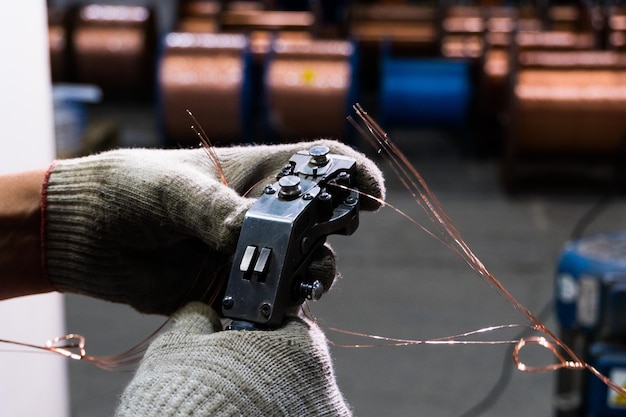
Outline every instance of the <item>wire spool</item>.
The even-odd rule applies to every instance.
[[[178,9],[178,18],[176,24],[176,32],[199,33],[217,33],[219,30],[219,16],[222,7],[220,1],[208,0],[185,0],[179,2]]]
[[[595,160],[606,161],[622,154],[626,128],[626,54],[606,51],[522,52],[519,57],[519,68],[514,77],[505,159],[505,181],[512,182],[525,162],[531,161],[536,162],[541,158],[547,158],[553,162],[557,159],[581,159],[586,167]]]
[[[272,133],[280,138],[289,139],[296,137],[339,137],[345,132],[346,124],[345,116],[348,112],[349,106],[354,103],[355,49],[352,43],[345,41],[300,40],[277,40],[273,46],[273,52],[268,58],[264,78],[266,119]]]
[[[613,50],[622,51],[626,50],[626,8],[622,7],[612,7],[608,10],[607,27],[608,25],[607,36],[607,48]]]
[[[386,55],[383,60],[381,66],[381,87],[379,97],[379,110],[381,122],[387,128],[394,126],[412,126],[445,128],[450,129],[465,127],[468,123],[469,109],[472,94],[470,70],[470,64],[464,60],[405,58],[397,58]]]
[[[72,15],[73,9],[56,7],[58,8],[48,8],[48,37],[50,57],[51,77],[53,83],[59,82],[69,81],[71,77],[71,31]]]
[[[160,108],[161,107],[163,130],[168,142],[172,144],[197,144],[199,139],[190,126],[194,124],[185,110],[190,109],[213,143],[240,141],[248,134],[250,98],[249,78],[250,64],[248,41],[244,35],[226,34],[170,33],[164,39],[164,52],[159,65]]]
[[[403,4],[394,4],[374,5],[365,5],[355,6],[352,12],[351,35],[359,44],[359,50],[374,49],[377,53],[382,42],[389,43],[394,53],[408,52],[412,55],[422,56],[426,55],[431,56],[436,53],[438,44],[437,11],[434,7]]]
[[[311,12],[293,11],[271,11],[261,10],[255,7],[246,7],[241,6],[223,11],[221,19],[221,25],[224,31],[230,33],[243,33],[249,35],[252,55],[255,63],[262,65],[268,53],[270,53],[272,42],[276,36],[282,39],[309,40],[312,36],[315,18]],[[252,5],[257,4],[252,1]]]
[[[76,81],[80,83],[89,83],[98,85],[106,93],[120,94],[124,95],[149,93],[152,85],[154,71],[153,66],[156,32],[154,16],[151,10],[144,7],[134,6],[90,5],[79,8],[73,39]]]
[[[485,20],[483,16],[483,11],[481,8],[468,6],[455,6],[447,9],[446,13],[441,22],[441,28],[442,34],[440,42],[441,44],[441,55],[448,58],[459,58],[478,59],[482,56],[484,48],[484,42]]]
[[[290,30],[311,32],[315,21],[314,15],[310,12],[304,11],[299,12],[287,11],[275,11],[240,9],[233,9],[225,10],[222,15],[221,22],[223,30],[229,32],[238,32],[249,33],[253,31],[286,31]]]
[[[587,32],[551,31],[543,31],[539,32],[531,31],[524,31],[517,34],[515,38],[515,43],[519,51],[537,50],[556,51],[560,50],[564,51],[571,50],[589,50],[594,48],[595,44],[595,35],[591,32]]]
[[[474,143],[474,150],[480,153],[488,153],[493,154],[498,153],[501,148],[501,131],[505,116],[509,88],[511,47],[514,35],[518,29],[519,17],[519,9],[510,7],[492,7],[485,10],[485,42],[484,53],[480,63],[478,72],[479,92],[477,96],[478,119],[482,134],[476,136]]]
[[[439,55],[439,19],[438,10],[430,6],[406,4],[374,4],[353,6],[350,35],[357,43],[359,51],[359,68],[361,68],[361,77],[362,87],[366,90],[377,90],[379,86],[380,75],[378,63],[381,59],[380,51],[383,44],[388,45],[392,53],[397,56],[426,57],[433,57]]]
[[[485,55],[483,58],[483,72],[490,73],[499,78],[504,74],[508,74],[508,68],[503,68],[503,62],[500,54],[494,55],[495,60],[492,64],[488,55],[491,51],[505,52],[509,54],[511,45],[516,31],[520,30],[520,22],[517,8],[507,7],[492,7],[485,10],[485,32],[484,36],[485,42]]]

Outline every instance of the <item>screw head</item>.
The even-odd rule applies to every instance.
[[[323,201],[328,201],[332,200],[332,196],[330,193],[323,191],[325,192],[321,192],[318,196],[319,199]]]
[[[288,199],[292,199],[300,195],[301,189],[300,182],[300,178],[295,175],[288,175],[280,178],[279,183],[280,187],[279,196]]]
[[[311,157],[310,164],[317,166],[323,166],[328,163],[328,159],[327,155],[329,154],[330,150],[327,146],[320,145],[310,148],[309,153]]]
[[[307,299],[315,301],[319,300],[322,296],[324,291],[324,285],[318,280],[316,280],[311,283],[301,283],[300,288],[301,296]]]
[[[268,318],[271,314],[272,308],[270,304],[268,303],[263,303],[260,307],[260,311],[262,315],[266,318]]]
[[[277,191],[270,185],[265,186],[263,193],[270,195],[275,193]]]
[[[234,300],[231,296],[227,296],[223,298],[222,304],[223,308],[227,309],[231,309],[234,305]]]

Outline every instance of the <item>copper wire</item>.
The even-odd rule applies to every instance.
[[[220,178],[221,183],[227,186],[228,182],[226,178],[217,154],[209,138],[204,130],[202,126],[197,120],[191,111],[187,108],[187,113],[195,124],[190,127],[196,134],[200,141],[201,146],[205,151],[212,162],[217,171]]]
[[[513,354],[516,365],[520,371],[535,372],[543,372],[552,371],[560,368],[577,369],[587,369],[604,383],[619,394],[626,395],[626,388],[622,387],[609,379],[583,360],[538,319],[534,314],[515,298],[487,269],[469,247],[421,176],[408,160],[391,140],[385,131],[368,114],[360,105],[356,104],[354,109],[366,128],[363,128],[350,117],[351,122],[377,150],[385,156],[391,167],[407,190],[426,214],[434,228],[430,233],[442,242],[470,267],[487,285],[493,289],[529,322],[528,326],[544,335],[522,338],[517,342]],[[558,364],[538,367],[528,366],[520,361],[519,354],[522,348],[529,344],[535,344],[546,348],[555,354]]]

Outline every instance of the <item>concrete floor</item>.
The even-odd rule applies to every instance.
[[[497,324],[526,323],[525,319],[447,249],[389,208],[385,208],[374,214],[363,213],[359,230],[351,237],[334,237],[329,240],[337,251],[343,278],[330,293],[311,307],[321,324],[364,333],[423,340],[452,335]],[[537,314],[552,301],[553,272],[562,246],[583,214],[600,198],[592,192],[529,192],[513,197],[505,195],[499,187],[496,162],[463,158],[456,145],[445,138],[411,132],[395,132],[411,160],[422,174],[469,245],[489,269],[518,300]],[[418,346],[362,349],[332,347],[339,384],[357,416],[479,416],[538,417],[551,415],[555,374],[527,374],[514,370],[509,345]],[[164,320],[143,316],[125,307],[69,295],[67,301],[68,330],[86,335],[92,354],[120,353],[147,336]],[[119,394],[133,374],[102,371],[86,363],[70,363],[71,400],[72,416],[95,417],[112,415]],[[106,111],[100,113],[95,109],[95,117],[124,117],[123,143],[131,143],[134,135],[142,140],[152,137],[148,110],[137,113]],[[626,202],[615,198],[590,227],[588,232],[626,228]],[[419,217],[419,208],[392,176],[388,174],[389,203]],[[510,372],[510,380],[502,386],[503,394],[485,409],[473,410],[488,394],[503,372]],[[542,352],[529,351],[524,359],[546,363],[552,360]],[[361,343],[365,341],[352,339],[327,331],[329,339],[336,342]],[[487,339],[511,339],[517,331],[492,333]],[[555,324],[549,308],[545,323],[553,329]]]

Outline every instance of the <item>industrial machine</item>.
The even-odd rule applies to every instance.
[[[555,284],[557,316],[563,339],[580,357],[619,385],[626,386],[626,255],[626,231],[604,234],[595,234],[566,244],[558,264]],[[557,387],[556,415],[560,417],[603,417],[626,416],[626,397],[621,396],[587,371],[583,373],[569,370],[560,370]]]

